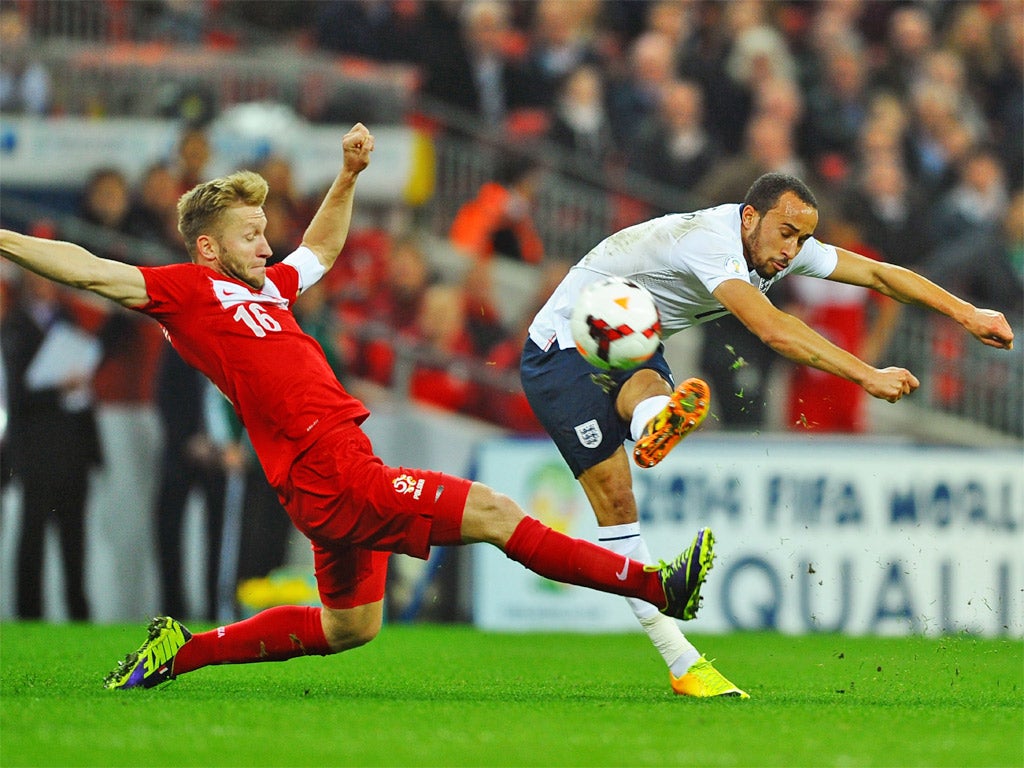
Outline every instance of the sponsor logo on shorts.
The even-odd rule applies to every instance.
[[[587,448],[595,448],[601,444],[603,436],[599,425],[595,418],[574,427],[576,433],[581,444]]]
[[[407,494],[412,493],[414,499],[419,499],[423,490],[425,479],[421,478],[419,479],[407,474],[401,474],[393,480],[393,486],[399,494]]]

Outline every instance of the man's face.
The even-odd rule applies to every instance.
[[[788,192],[781,195],[776,205],[760,216],[750,205],[743,209],[741,225],[741,236],[746,260],[749,267],[755,270],[760,277],[770,279],[786,268],[796,256],[805,241],[813,234],[818,222],[818,212],[814,207],[802,201],[794,193]]]
[[[224,275],[233,277],[258,290],[264,286],[267,260],[273,253],[265,235],[267,220],[261,206],[238,206],[225,212],[223,220],[224,224],[220,237],[201,236],[199,245],[203,246],[203,238],[207,238],[205,255],[208,266]]]

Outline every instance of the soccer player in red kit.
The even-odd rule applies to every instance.
[[[297,528],[311,540],[322,607],[280,606],[212,631],[192,634],[175,619],[161,616],[150,622],[147,640],[104,679],[107,689],[152,687],[189,671],[215,664],[284,660],[301,655],[337,653],[369,642],[382,626],[387,557],[394,551],[426,559],[431,546],[487,542],[543,577],[649,601],[669,616],[691,620],[699,607],[700,588],[713,561],[713,536],[705,528],[673,563],[651,567],[555,531],[525,513],[511,499],[481,484],[433,471],[388,467],[376,456],[360,425],[369,412],[339,384],[318,344],[299,329],[290,308],[296,297],[332,267],[348,235],[356,179],[369,163],[374,137],[359,123],[342,138],[343,164],[295,252],[270,268],[263,208],[268,186],[261,176],[246,170],[200,184],[184,194],[178,204],[179,225],[191,262],[148,268],[103,259],[74,244],[0,230],[0,254],[42,277],[98,294],[156,319],[181,357],[209,377],[234,406],[249,435],[264,470]]]

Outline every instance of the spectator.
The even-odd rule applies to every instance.
[[[827,60],[829,52],[836,49],[851,49],[862,53],[870,45],[859,25],[865,10],[860,0],[852,0],[847,2],[838,1],[816,4],[807,32],[809,45],[808,50],[809,57],[804,64],[806,70],[804,74],[813,83],[823,74],[818,68],[822,62]]]
[[[260,164],[258,171],[269,183],[273,191],[270,196],[281,203],[277,211],[286,217],[275,230],[281,235],[278,244],[291,250],[301,241],[301,229],[296,222],[305,219],[315,213],[308,201],[297,191],[291,162],[282,155],[272,154]]]
[[[208,135],[202,127],[190,126],[183,131],[179,139],[173,170],[177,178],[179,196],[195,185],[206,180],[209,165],[213,154]]]
[[[96,499],[97,557],[102,562],[117,562],[117,583],[103,585],[102,600],[96,606],[102,620],[123,619],[151,609],[143,590],[134,587],[149,575],[149,562],[137,555],[138,542],[151,540],[150,517],[157,491],[161,433],[154,392],[157,366],[164,341],[161,330],[136,313],[113,305],[104,319],[99,333],[105,354],[93,379],[98,424],[106,460],[102,470],[96,473],[93,493]],[[115,261],[130,262],[137,254],[126,236],[131,226],[131,194],[123,173],[115,168],[101,168],[92,175],[81,200],[80,217],[104,229],[96,254]],[[109,606],[116,606],[120,612],[111,615]],[[109,579],[113,574],[106,572],[102,578]]]
[[[861,287],[795,275],[788,286],[789,303],[787,310],[825,338],[858,356],[870,365],[879,366],[897,323],[901,305],[879,294]],[[808,366],[792,366],[789,371],[786,411],[786,428],[796,431],[859,433],[867,431],[866,393],[859,385]],[[878,260],[880,256],[862,241],[856,225],[840,216],[831,217],[819,236],[830,243]]]
[[[867,65],[863,51],[854,44],[846,43],[824,52],[823,71],[811,87],[807,99],[807,149],[811,161],[817,167],[830,156],[837,156],[847,165],[856,157],[857,141],[870,113],[870,98],[866,87]]]
[[[754,111],[755,116],[767,116],[777,121],[792,131],[795,138],[799,136],[805,119],[805,105],[803,93],[794,79],[773,76],[756,82],[752,87]],[[802,149],[798,142],[797,148]]]
[[[765,4],[756,0],[740,0],[726,5],[726,21],[731,34],[732,42],[725,63],[726,74],[742,89],[752,92],[759,82],[778,78],[784,80],[795,80],[797,73],[796,62],[782,34],[767,22]]]
[[[594,48],[592,35],[594,19],[588,17],[595,7],[577,0],[538,0],[534,6],[530,42],[525,59],[524,66],[536,92],[535,98],[538,105],[548,108],[552,107],[567,78],[580,67],[585,65],[600,66],[600,57]]]
[[[544,257],[544,246],[532,220],[532,211],[541,179],[542,169],[522,158],[513,156],[502,163],[495,180],[482,185],[475,198],[463,204],[455,215],[449,233],[450,242],[469,255],[480,259],[498,255],[529,263],[539,263]]]
[[[868,118],[858,134],[851,176],[863,170],[872,163],[877,162],[895,163],[908,168],[908,148],[907,129],[909,117],[903,103],[893,95],[888,93],[881,93],[871,97]]]
[[[911,116],[908,134],[908,152],[909,170],[930,196],[941,186],[951,167],[951,159],[943,140],[946,133],[957,125],[956,104],[955,94],[947,87],[936,82],[924,81],[913,90],[910,98]]]
[[[424,293],[434,279],[423,248],[414,237],[404,237],[395,242],[387,257],[386,282],[369,306],[367,317],[382,321],[397,331],[409,331],[419,315]]]
[[[1000,16],[990,13],[981,3],[957,3],[953,11],[953,16],[945,33],[945,48],[959,59],[965,71],[965,83],[985,113],[991,115],[995,96],[998,92],[998,78],[1005,59],[1004,45],[993,45],[993,41],[1000,41]],[[1003,18],[1012,28],[1014,21],[1004,10]]]
[[[50,75],[43,62],[34,56],[34,45],[30,39],[29,28],[20,11],[14,6],[6,5],[0,9],[0,49],[3,53],[0,63],[0,111],[11,114],[44,115],[50,111],[51,96]]]
[[[472,415],[519,434],[542,435],[544,431],[523,393],[518,375],[521,355],[531,318],[523,318],[516,330],[492,348],[486,358],[486,364],[478,388],[477,397],[472,409]]]
[[[705,3],[698,6],[697,28],[692,42],[677,66],[678,75],[685,79],[692,79],[700,84],[705,98],[708,131],[728,150],[740,147],[743,142],[744,128],[750,116],[752,96],[749,90],[733,80],[726,71],[726,62],[732,47],[732,38],[725,20],[730,6],[725,3]]]
[[[892,91],[903,99],[910,95],[913,86],[921,77],[924,58],[933,47],[934,25],[931,16],[923,5],[909,4],[897,6],[893,4],[887,25],[887,37],[881,64],[876,66],[871,82],[871,89]]]
[[[650,4],[645,20],[646,30],[667,36],[671,40],[677,65],[693,42],[696,24],[696,4],[678,0],[657,0]]]
[[[613,154],[615,148],[612,136],[611,124],[605,107],[604,84],[600,70],[592,65],[585,64],[568,73],[555,101],[550,124],[549,137],[568,151],[579,161],[591,169],[600,169]]]
[[[472,353],[481,358],[488,356],[492,348],[508,336],[499,312],[493,284],[493,261],[479,260],[472,264],[463,277],[461,286],[465,311],[465,326],[471,340]]]
[[[632,141],[638,126],[657,112],[661,102],[662,90],[675,76],[675,53],[671,38],[656,32],[645,32],[632,43],[628,55],[628,71],[614,80],[609,89],[609,114],[615,141],[623,143]]]
[[[720,144],[704,129],[703,95],[698,85],[693,81],[674,80],[666,84],[662,91],[660,107],[656,116],[642,125],[637,138],[632,163],[636,171],[652,179],[670,185],[681,194],[694,190],[723,154]]]
[[[193,489],[199,491],[203,501],[207,550],[206,566],[203,580],[207,612],[205,618],[216,619],[217,590],[225,495],[225,476],[220,449],[210,437],[206,412],[209,382],[202,375],[186,364],[170,345],[165,345],[159,366],[156,400],[163,429],[164,445],[160,464],[159,487],[154,513],[156,527],[161,591],[160,610],[185,615],[197,615],[199,611],[186,603],[183,537],[188,499]]]
[[[766,172],[774,171],[796,175],[807,176],[803,161],[796,153],[795,140],[793,127],[766,115],[757,115],[748,123],[743,151],[735,156],[721,160],[696,188],[697,195],[708,205],[717,205],[730,200],[741,199],[754,179]]]
[[[1018,325],[1024,320],[1024,205],[1024,190],[1016,190],[1004,209],[1000,226],[992,228],[968,228],[959,237],[941,242],[922,266],[922,270],[934,279],[943,281],[970,301],[983,303],[1003,312]]]
[[[931,245],[922,222],[926,221],[926,200],[919,190],[913,186],[903,166],[891,158],[887,157],[870,163],[858,175],[845,202],[847,215],[858,225],[866,244],[879,252],[883,260],[903,266],[911,266],[920,262],[929,252]]]
[[[79,208],[79,217],[90,223],[118,233],[125,233],[130,203],[130,191],[126,177],[119,169],[112,167],[103,167],[92,172],[83,190]]]
[[[424,294],[415,328],[416,358],[409,384],[409,395],[413,400],[455,412],[461,412],[473,404],[476,392],[469,368],[473,354],[472,340],[466,327],[465,316],[465,297],[458,286],[437,284],[428,288]]]
[[[431,51],[446,51],[444,56],[430,56],[425,63],[423,92],[474,114],[490,127],[501,127],[510,111],[533,102],[530,85],[520,64],[510,51],[513,34],[509,5],[501,0],[467,0],[460,8],[457,29],[451,29],[441,3],[433,18],[437,33],[431,44]]]
[[[960,56],[952,51],[939,49],[929,52],[924,58],[920,83],[933,83],[945,89],[950,95],[956,122],[963,124],[968,128],[976,140],[988,140],[988,129],[984,113],[968,87],[965,65]]]
[[[135,313],[115,309],[110,312],[100,333],[104,347],[104,359],[96,373],[93,384],[100,407],[100,421],[105,437],[121,430],[125,425],[114,426],[114,422],[131,421],[135,410],[152,404],[153,385],[162,337],[161,332]],[[133,256],[129,242],[124,236],[131,233],[133,225],[130,188],[123,173],[114,167],[104,167],[93,172],[84,189],[79,210],[79,218],[103,229],[105,247],[98,249],[98,255],[118,261],[127,261]],[[130,470],[145,475],[151,474],[155,458],[140,442],[124,452],[111,448],[110,456],[138,462]],[[129,475],[128,467],[118,467]]]
[[[379,295],[386,290],[389,255],[393,247],[392,238],[384,229],[375,226],[350,232],[337,267],[325,276],[326,291],[328,298],[334,306],[341,322],[346,325],[366,322],[372,316],[370,306]],[[354,358],[346,343],[346,350],[342,354],[347,361]]]
[[[563,260],[550,260],[543,265],[533,300],[524,313],[512,333],[493,347],[487,356],[486,378],[479,388],[478,397],[473,414],[516,433],[537,435],[544,434],[543,427],[537,419],[522,389],[518,375],[523,346],[528,336],[528,328],[534,316],[568,272],[570,264]]]
[[[177,182],[170,168],[164,163],[158,162],[145,169],[138,192],[131,204],[125,225],[127,232],[134,237],[167,246],[176,245],[180,237],[177,232],[176,225]]]
[[[930,221],[931,241],[937,245],[959,237],[976,233],[981,234],[1000,227],[1008,202],[1008,192],[1005,175],[995,152],[984,147],[976,147],[967,153],[959,165],[958,181],[951,189],[940,197]]]
[[[315,4],[314,38],[318,47],[326,51],[383,62],[396,62],[416,63],[426,55],[421,37],[422,27],[419,18],[420,2],[383,2],[379,0],[332,0]]]
[[[992,90],[992,104],[990,112],[994,126],[994,139],[1001,152],[1011,186],[1016,187],[1024,185],[1024,141],[1019,140],[1024,133],[1024,10],[1019,7],[1007,14],[1007,22],[1002,28],[1000,37],[1005,59]]]
[[[387,268],[385,280],[371,300],[366,303],[356,322],[363,326],[357,334],[353,373],[382,385],[391,385],[396,356],[393,340],[396,336],[408,336],[413,333],[425,294],[433,279],[424,253],[418,242],[411,238],[403,238],[394,243],[387,257]],[[352,320],[357,317],[351,312],[347,314]]]
[[[271,264],[275,263],[293,250],[301,240],[301,230],[296,231],[296,223],[298,219],[294,218],[288,201],[284,196],[276,195],[268,195],[263,207],[268,219],[266,237],[274,254],[267,262]]]
[[[326,288],[323,283],[318,283],[304,292],[295,305],[294,312],[301,329],[319,343],[331,368],[340,382],[345,383],[346,371],[344,362],[339,353],[337,344],[338,328],[337,317],[328,299]],[[291,248],[297,247],[297,242]],[[270,220],[268,215],[268,226]]]
[[[21,526],[17,547],[17,617],[24,619],[40,619],[43,615],[43,574],[45,533],[48,525],[55,524],[59,537],[67,614],[75,621],[90,619],[90,605],[85,589],[85,526],[90,470],[103,460],[93,406],[91,383],[94,366],[100,355],[99,344],[93,339],[94,359],[69,359],[70,343],[77,349],[89,349],[88,338],[62,288],[29,272],[23,273],[20,300],[6,312],[0,329],[9,408],[9,423],[6,437],[11,467],[22,488]]]

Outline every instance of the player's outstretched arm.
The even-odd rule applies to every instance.
[[[918,379],[906,369],[895,367],[877,369],[826,339],[798,318],[775,307],[760,291],[745,280],[736,279],[723,281],[714,292],[715,298],[768,346],[781,355],[796,363],[810,366],[857,383],[874,397],[894,402],[913,391],[920,385]]]
[[[132,265],[98,257],[82,247],[72,243],[34,237],[8,230],[0,230],[0,253],[9,260],[39,275],[71,287],[87,290],[114,301],[126,307],[137,307],[146,304],[149,300],[143,276],[140,270]]]
[[[371,153],[374,147],[374,138],[362,123],[357,123],[342,139],[344,161],[342,168],[333,182],[319,208],[304,233],[302,244],[314,252],[325,269],[330,269],[335,262],[347,238],[350,226],[353,207],[355,183],[359,174],[368,166]]]
[[[921,275],[905,268],[872,260],[841,248],[837,248],[839,260],[835,269],[828,279],[868,287],[905,304],[913,304],[929,308],[953,319],[984,344],[1001,349],[1012,349],[1014,334],[1003,314],[994,310],[978,308],[952,294]]]

